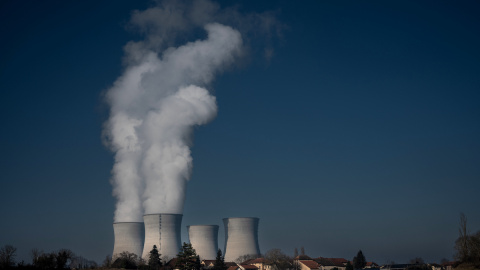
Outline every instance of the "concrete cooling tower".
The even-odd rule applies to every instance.
[[[219,225],[192,225],[187,227],[190,242],[198,255],[199,255],[201,260],[215,260],[218,249],[218,233]]]
[[[162,258],[167,257],[170,259],[175,258],[181,249],[181,228],[182,214],[149,214],[144,216],[145,232],[145,240],[142,258],[147,260],[149,257],[149,253],[152,249],[154,245],[156,245]]]
[[[225,241],[224,258],[226,262],[233,262],[239,257],[243,255],[260,255],[260,251],[258,241],[258,232],[259,218],[251,217],[244,218],[224,218],[223,220],[225,227]]]
[[[125,251],[136,254],[137,256],[141,256],[144,244],[144,222],[119,222],[113,224],[114,230],[114,238],[115,236],[114,248],[112,258],[115,259],[117,255]]]

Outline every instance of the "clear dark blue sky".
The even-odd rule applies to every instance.
[[[219,108],[218,117],[211,123],[196,130],[193,152],[194,164],[193,176],[189,184],[183,224],[221,224],[221,218],[233,216],[256,216],[260,218],[260,246],[263,252],[276,247],[292,255],[294,248],[304,246],[307,254],[313,256],[352,258],[360,248],[368,260],[405,262],[414,257],[422,257],[428,262],[452,257],[454,242],[458,235],[459,212],[466,213],[471,233],[480,230],[480,16],[480,3],[475,1],[285,1],[220,1],[223,7],[237,5],[242,12],[277,11],[279,20],[287,26],[282,39],[273,43],[274,57],[267,63],[253,52],[241,66],[219,76],[214,85]],[[108,112],[101,95],[121,73],[122,45],[139,36],[125,28],[132,10],[148,8],[150,1],[0,1],[0,108],[2,128],[0,134],[0,245],[11,244],[18,248],[19,259],[29,260],[29,251],[34,247],[49,251],[67,247],[80,255],[101,262],[113,249],[113,219],[114,203],[109,182],[113,156],[101,143],[101,129]],[[223,227],[218,246],[223,247]],[[183,227],[183,241],[188,241]]]

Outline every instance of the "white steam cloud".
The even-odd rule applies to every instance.
[[[217,113],[216,98],[206,89],[217,74],[230,64],[241,54],[243,46],[242,36],[239,31],[218,22],[230,17],[243,22],[238,28],[245,28],[249,19],[243,19],[235,10],[221,11],[217,5],[209,1],[201,0],[192,2],[169,1],[159,3],[155,6],[144,11],[135,11],[132,16],[131,25],[146,35],[143,41],[129,42],[125,47],[125,70],[106,94],[106,100],[110,107],[110,115],[104,126],[104,136],[108,145],[115,154],[115,161],[112,172],[113,193],[117,200],[115,215],[115,222],[141,222],[143,214],[158,213],[182,213],[185,199],[186,184],[190,177],[192,169],[191,145],[194,126],[205,124],[214,119]],[[206,38],[175,47],[175,41],[188,34],[190,30],[201,27],[207,34]],[[267,16],[256,16],[271,24],[272,19],[266,20]]]

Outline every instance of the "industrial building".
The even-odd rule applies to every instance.
[[[142,258],[148,259],[149,253],[152,249],[154,245],[156,245],[160,254],[161,254],[162,258],[166,258],[170,259],[176,257],[180,250],[182,245],[181,238],[181,223],[183,215],[179,214],[150,214],[144,215],[145,233],[145,239]]]
[[[144,243],[144,222],[119,222],[113,224],[115,240],[114,244],[114,248],[112,256],[113,260],[121,253],[125,251],[136,254],[137,256],[141,256],[142,254]]]
[[[113,224],[115,240],[112,258],[114,259],[121,253],[125,251],[135,254],[144,259],[148,259],[149,253],[155,244],[163,260],[175,258],[180,251],[182,246],[181,235],[181,224],[183,215],[179,214],[148,214],[144,216],[144,222],[118,222]],[[224,255],[225,261],[229,262],[234,261],[241,256],[246,255],[260,255],[260,250],[258,240],[258,233],[259,219],[255,217],[236,217],[234,218],[224,218],[225,234]],[[211,260],[215,259],[218,249],[218,225],[193,225],[187,226],[189,239],[197,254],[203,260]]]
[[[218,249],[218,233],[219,225],[192,225],[187,227],[188,231],[189,240],[196,252],[199,256],[201,260],[215,260]]]
[[[223,220],[225,228],[225,242],[224,255],[225,261],[234,261],[238,258],[243,255],[255,255],[260,256],[260,250],[258,240],[258,234],[259,218],[253,217],[238,217],[236,218],[224,218]]]

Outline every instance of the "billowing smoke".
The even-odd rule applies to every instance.
[[[144,11],[135,11],[132,16],[131,23],[132,28],[140,30],[145,36],[144,40],[128,43],[125,47],[125,70],[106,93],[106,98],[110,108],[110,115],[104,127],[104,134],[107,144],[115,154],[115,161],[112,174],[113,193],[117,200],[115,215],[115,222],[131,222],[142,221],[142,214],[159,213],[182,213],[187,182],[190,178],[192,167],[191,147],[193,127],[210,122],[217,114],[216,98],[208,91],[210,84],[216,75],[231,64],[241,55],[243,46],[242,36],[239,31],[218,21],[228,17],[226,13],[239,15],[232,11],[221,11],[217,5],[208,1],[200,1],[188,2],[173,1],[159,3],[155,6]],[[201,29],[207,34],[205,38],[179,45],[175,43],[191,34],[194,29]]]

